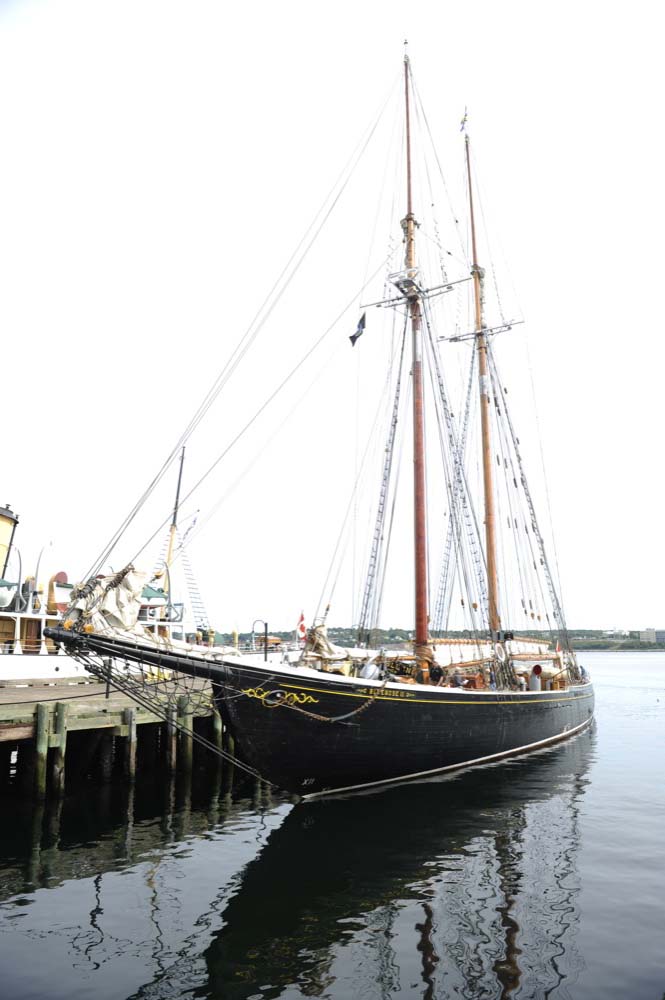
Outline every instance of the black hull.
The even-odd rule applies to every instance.
[[[593,717],[594,697],[590,683],[567,690],[535,693],[474,692],[452,689],[411,687],[371,688],[358,681],[353,684],[322,674],[320,679],[304,678],[228,662],[223,685],[215,685],[217,704],[248,763],[275,785],[301,795],[309,796],[419,777],[533,750],[584,730]]]
[[[88,651],[211,680],[220,712],[246,762],[274,785],[305,797],[425,776],[534,750],[582,731],[593,718],[594,694],[590,683],[559,691],[533,693],[474,691],[405,685],[373,686],[326,673],[306,676],[297,669],[271,668],[271,664],[249,665],[232,658],[213,661],[197,654],[184,655],[157,649],[139,643],[51,628],[44,632],[73,653]]]

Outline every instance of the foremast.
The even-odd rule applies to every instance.
[[[417,224],[413,213],[412,192],[409,81],[410,66],[408,55],[404,55],[404,74],[406,127],[407,215],[402,221],[406,247],[405,262],[407,283],[410,290],[407,296],[412,335],[413,435],[414,493],[414,556],[415,578],[415,655],[420,664],[424,682],[428,680],[428,664],[431,658],[429,650],[427,585],[427,542],[424,443],[424,418],[421,323],[422,317],[418,285],[416,277],[415,234]]]
[[[477,351],[481,418],[482,457],[485,513],[486,559],[489,627],[493,638],[497,638],[500,626],[495,525],[495,511],[490,420],[491,386],[487,356],[487,338],[483,313],[483,292],[482,285],[484,273],[478,262],[470,156],[470,143],[468,133],[465,137],[465,153],[468,183],[472,256],[472,272],[474,295],[476,347]]]
[[[185,450],[183,445],[181,452],[178,479],[175,499],[169,534],[167,550],[165,561],[165,567],[166,573],[165,586],[168,596],[169,604],[172,597],[171,593],[170,574],[170,570],[177,530],[177,521],[178,517]]]

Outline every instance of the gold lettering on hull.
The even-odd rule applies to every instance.
[[[261,701],[264,706],[269,707],[275,707],[281,704],[295,705],[312,704],[318,704],[319,700],[301,691],[290,691],[288,692],[278,689],[267,691],[262,687],[243,689],[241,693],[251,698],[255,698]]]

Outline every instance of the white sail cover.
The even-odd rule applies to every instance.
[[[149,575],[132,568],[118,581],[119,574],[112,576],[98,578],[94,587],[86,597],[82,596],[75,600],[69,611],[78,611],[97,632],[105,632],[109,627],[132,631],[137,623],[142,601],[142,594]]]

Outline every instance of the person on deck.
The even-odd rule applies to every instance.
[[[529,680],[529,691],[541,691],[541,679],[540,675],[542,671],[541,665],[535,665],[532,670]]]
[[[434,663],[430,668],[429,675],[431,685],[440,686],[442,685],[444,676],[442,667],[438,664]]]

